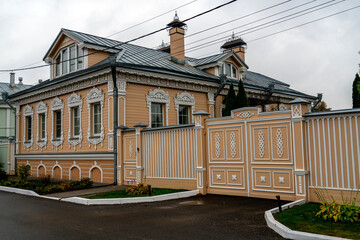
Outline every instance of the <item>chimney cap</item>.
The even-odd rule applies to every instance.
[[[238,46],[247,45],[245,41],[240,37],[236,37],[236,36],[233,31],[231,38],[220,47],[223,49],[230,49]]]
[[[175,15],[173,21],[171,21],[168,25],[167,23],[167,27],[172,28],[178,27],[183,28],[187,25],[184,22],[180,21],[178,15],[177,16],[177,11],[175,11]]]

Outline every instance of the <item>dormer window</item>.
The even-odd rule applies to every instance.
[[[238,73],[237,75],[238,69],[233,64],[229,63],[225,62],[227,63],[224,63],[223,68],[223,73],[229,78],[237,79],[238,77]]]
[[[55,68],[56,68],[55,72],[56,76],[59,76],[70,73],[83,68],[83,49],[80,48],[76,45],[72,45],[70,46],[65,48],[60,51],[58,55],[55,59]]]

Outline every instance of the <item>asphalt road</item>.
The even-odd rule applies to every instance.
[[[283,239],[265,225],[264,211],[276,206],[276,201],[241,197],[221,196],[213,195],[161,202],[110,206],[86,206],[19,195],[11,193],[0,192],[0,240],[35,239],[120,239],[182,239],[208,239]]]

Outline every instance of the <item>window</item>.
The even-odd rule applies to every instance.
[[[238,70],[233,64],[229,63],[224,63],[223,68],[223,73],[227,75],[228,79],[229,78],[237,79],[238,73],[237,75]]]
[[[190,122],[190,115],[189,106],[180,105],[179,108],[179,124],[189,124]]]
[[[31,116],[27,116],[26,119],[26,141],[28,142],[32,140],[32,118]]]
[[[72,107],[73,124],[73,137],[78,137],[80,134],[80,111],[79,107],[74,107],[73,109]]]
[[[61,111],[55,111],[54,113],[55,119],[54,127],[55,125],[54,132],[55,130],[54,135],[55,139],[60,139],[61,137],[61,119],[62,121],[61,116]]]
[[[56,76],[60,76],[65,74],[70,73],[83,68],[83,49],[80,48],[76,45],[72,45],[70,46],[65,48],[61,51],[60,52],[55,59],[55,74]]]
[[[39,115],[39,129],[40,127],[39,132],[40,140],[44,140],[46,136],[46,118],[44,113],[40,114]]]
[[[151,127],[163,127],[164,125],[164,117],[163,104],[156,103],[152,103],[151,106]]]
[[[99,135],[101,132],[101,107],[100,103],[94,103],[93,106],[93,135]]]

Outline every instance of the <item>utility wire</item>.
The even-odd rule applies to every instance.
[[[82,56],[81,57],[93,55],[94,54],[114,48],[119,47],[122,45],[150,36],[159,32],[167,29],[167,27],[164,27],[154,31],[135,38],[134,39],[119,43],[112,46],[106,47],[100,50],[96,51],[92,53],[86,54]],[[216,10],[228,5],[237,1],[238,0],[232,0],[230,1],[225,3],[217,6],[208,10],[193,16],[184,20],[183,22],[189,21],[196,18]],[[7,72],[18,71],[27,70],[45,67],[51,65],[55,65],[55,63],[52,63],[44,65],[40,65],[32,67],[13,69],[6,69],[0,70],[0,72]],[[77,57],[58,62],[58,64],[61,63],[70,61],[75,59],[80,58],[80,57]]]
[[[172,9],[161,14],[154,17],[148,19],[142,22],[136,24],[114,33],[110,35],[106,36],[107,38],[118,34],[133,28],[143,24],[160,17],[169,13],[175,10],[182,8],[195,2],[199,0],[194,0],[192,1],[187,3]]]

